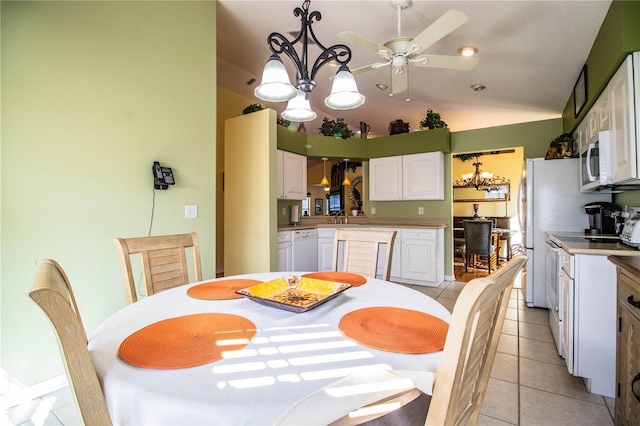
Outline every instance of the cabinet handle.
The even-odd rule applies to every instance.
[[[628,303],[635,307],[640,309],[640,300],[638,301],[634,301],[633,299],[633,295],[630,295],[627,300],[628,300]]]
[[[633,394],[640,403],[640,395],[635,391],[634,386],[636,382],[640,381],[640,373],[638,373],[633,379],[631,383],[631,390]]]

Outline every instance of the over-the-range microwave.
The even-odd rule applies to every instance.
[[[598,190],[600,188],[611,184],[611,165],[609,156],[611,140],[611,131],[601,131],[597,133],[597,137],[591,140],[581,147],[580,156],[581,165],[580,170],[581,191],[586,192]]]

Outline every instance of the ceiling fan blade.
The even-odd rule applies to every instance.
[[[471,70],[478,64],[478,57],[446,56],[448,55],[422,55],[408,60],[416,66],[424,67],[445,68],[461,70]]]
[[[417,48],[414,53],[417,53],[429,47],[468,21],[468,17],[462,12],[451,9],[443,15],[412,40],[409,44],[408,49],[415,49],[414,44]]]
[[[361,67],[351,70],[350,70],[353,76],[354,75],[362,73],[386,66],[390,64],[390,60],[389,62],[383,63],[375,63],[365,66]],[[328,78],[332,80],[336,77],[333,75]]]
[[[350,45],[354,45],[373,52],[379,54],[380,50],[392,53],[390,49],[378,43],[368,39],[355,33],[350,31],[345,32],[341,32],[336,35],[336,37],[350,44]]]
[[[392,94],[402,93],[408,89],[408,72],[399,72],[401,73],[391,72],[391,82]]]

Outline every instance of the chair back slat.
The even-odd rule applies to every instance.
[[[378,255],[383,245],[386,251],[383,260],[382,279],[389,280],[390,276],[393,247],[396,235],[396,231],[369,231],[346,229],[337,229],[334,239],[333,270],[337,272],[340,261],[339,256],[339,248],[342,242],[344,249],[342,260],[342,271],[356,273],[368,277],[375,278],[377,273],[378,265]]]
[[[181,285],[188,284],[190,281],[187,263],[186,248],[192,248],[193,252],[194,274],[195,282],[202,280],[202,272],[198,239],[196,233],[185,234],[129,238],[116,238],[114,241],[119,254],[127,304],[137,302],[137,291],[131,265],[131,255],[140,254],[144,282],[147,296]]]
[[[51,259],[45,259],[37,262],[36,272],[32,288],[26,292],[32,300],[37,304],[47,316],[55,331],[69,383],[82,423],[89,425],[111,425],[111,420],[106,405],[105,399],[90,355],[87,346],[87,338],[67,276],[58,263]]]

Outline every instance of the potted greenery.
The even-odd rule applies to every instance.
[[[338,118],[334,120],[324,117],[322,126],[319,128],[320,132],[319,133],[325,136],[333,136],[331,137],[346,139],[353,136],[354,134],[348,127],[343,118]]]
[[[256,103],[248,106],[243,109],[242,114],[245,115],[254,112],[259,111],[264,109],[262,105],[257,103]]]
[[[448,128],[447,124],[442,120],[440,114],[435,112],[434,113],[432,109],[428,109],[425,117],[420,123],[421,129],[427,129]]]
[[[389,127],[388,130],[390,135],[392,135],[404,133],[408,133],[410,128],[410,124],[409,123],[405,123],[402,119],[397,119],[389,123]]]

